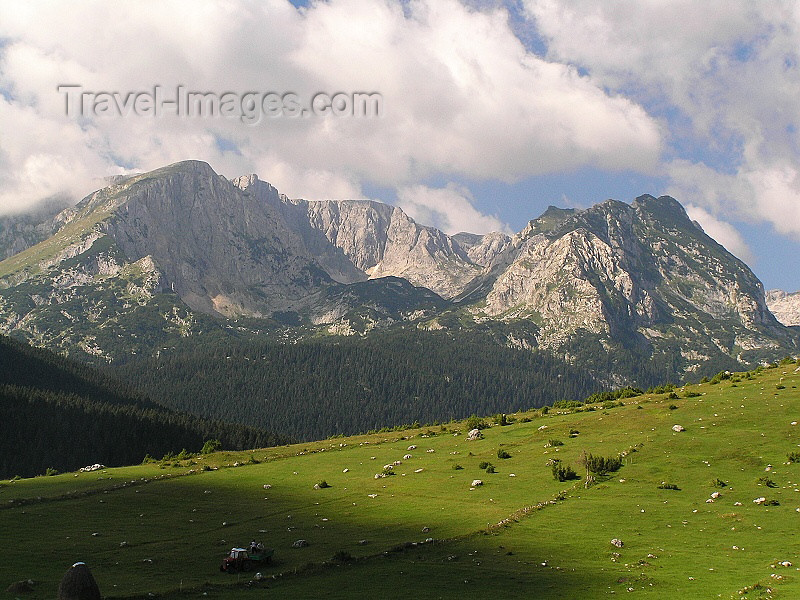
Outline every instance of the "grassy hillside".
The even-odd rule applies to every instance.
[[[510,598],[598,598],[621,594],[651,598],[800,598],[800,464],[788,460],[800,447],[800,372],[794,363],[769,369],[676,390],[677,399],[663,392],[626,399],[623,406],[602,405],[516,414],[514,424],[485,428],[483,440],[466,441],[466,424],[346,438],[239,453],[231,452],[124,468],[0,483],[0,525],[5,553],[0,568],[0,599],[17,597],[5,587],[19,580],[34,580],[30,598],[52,598],[62,573],[79,559],[89,564],[105,597],[312,598],[459,598],[464,596]],[[546,461],[556,458],[583,474],[578,460],[584,451],[606,457],[624,453],[622,468],[585,489],[580,481],[556,482]],[[219,559],[234,545],[245,545],[254,537],[275,548],[274,563],[259,570],[265,578],[256,582],[253,573],[229,575],[218,572]],[[394,476],[374,479],[384,465],[399,460]],[[495,474],[478,467],[483,461],[494,463]],[[291,548],[297,539],[307,539],[309,547]],[[323,479],[330,488],[313,489]],[[471,489],[473,479],[485,484]]]

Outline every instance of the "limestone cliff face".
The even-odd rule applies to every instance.
[[[0,215],[0,260],[13,256],[46,239],[55,233],[63,222],[55,217],[67,207],[67,203],[58,199],[51,199],[41,203],[23,214]]]
[[[401,277],[418,286],[427,288],[446,298],[455,297],[482,270],[482,266],[473,262],[454,240],[437,229],[418,225],[399,208],[371,201],[299,201],[290,201],[298,210],[304,211],[307,223],[298,223],[308,246],[313,249],[332,278],[345,283],[390,276]]]
[[[766,293],[766,301],[770,310],[781,323],[788,326],[800,326],[800,292],[788,293],[781,290],[771,290]]]
[[[680,204],[668,197],[641,196],[631,205],[610,200],[584,211],[550,210],[513,238],[507,266],[494,270],[483,284],[485,302],[474,304],[473,313],[501,320],[531,319],[541,327],[537,336],[540,346],[560,347],[580,331],[596,335],[606,343],[661,344],[668,339],[687,350],[702,348],[705,355],[721,351],[732,356],[754,348],[776,346],[776,338],[790,344],[792,339],[767,309],[762,285],[749,269],[690,221]]]
[[[233,183],[218,175],[204,162],[187,162],[155,172],[152,176],[131,183],[118,200],[119,205],[108,222],[108,232],[131,261],[150,255],[160,269],[168,285],[194,310],[228,316],[244,315],[265,316],[278,307],[291,311],[298,300],[312,293],[329,280],[307,251],[300,236],[284,221],[280,208],[281,201],[275,188],[266,184],[255,185],[242,178]]]

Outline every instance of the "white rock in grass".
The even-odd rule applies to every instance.
[[[685,428],[682,426],[677,424],[672,427],[672,428],[673,431],[677,432],[681,432],[685,431]]]
[[[624,542],[617,538],[613,538],[610,543],[614,546],[620,548],[624,547]]]
[[[481,486],[483,485],[483,481],[478,479],[472,481],[471,487],[476,487]]]
[[[467,441],[473,441],[481,439],[483,436],[480,431],[480,430],[476,428],[471,430],[470,430],[467,436]]]

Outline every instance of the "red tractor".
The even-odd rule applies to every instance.
[[[269,563],[274,552],[274,549],[264,547],[263,543],[258,543],[252,542],[248,549],[240,548],[232,548],[228,556],[223,559],[219,570],[232,574],[242,571],[249,571],[257,565]]]

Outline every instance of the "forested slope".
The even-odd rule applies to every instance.
[[[414,330],[395,330],[362,338],[329,338],[283,345],[270,341],[221,339],[212,344],[209,340],[153,359],[134,360],[112,370],[118,376],[136,385],[153,399],[169,407],[207,417],[245,423],[309,440],[415,422],[430,423],[477,414],[488,414],[537,407],[565,398],[582,398],[602,386],[586,369],[561,362],[547,354],[507,347],[481,332],[422,332]]]
[[[95,463],[114,465],[137,463],[148,453],[159,457],[169,452],[177,453],[184,448],[198,452],[206,439],[220,439],[224,447],[238,449],[266,446],[284,442],[282,438],[255,428],[211,421],[165,409],[125,385],[90,367],[0,336],[0,477],[17,475],[30,476],[44,472],[48,468],[68,470]]]

